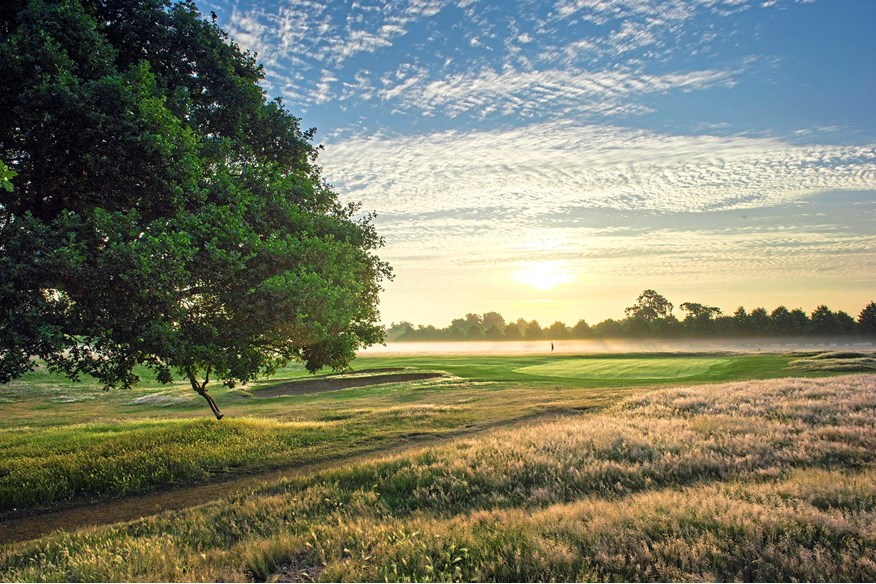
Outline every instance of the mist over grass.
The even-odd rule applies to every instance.
[[[782,379],[672,388],[634,395],[599,413],[560,418],[361,464],[343,466],[312,477],[280,481],[248,495],[181,512],[172,512],[124,525],[50,537],[0,551],[0,577],[7,580],[229,580],[267,579],[349,581],[746,580],[873,581],[876,571],[876,374],[812,379]]]
[[[793,352],[797,351],[820,352],[842,350],[876,352],[876,339],[865,337],[848,337],[814,336],[810,337],[756,337],[693,339],[659,339],[655,338],[635,339],[547,339],[518,341],[512,340],[444,341],[391,341],[383,345],[375,345],[359,352],[359,357],[401,355],[540,355],[607,354],[653,352],[703,353],[710,352],[748,353],[757,352]]]

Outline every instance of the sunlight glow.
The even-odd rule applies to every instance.
[[[566,263],[561,261],[543,261],[539,262],[530,262],[523,264],[521,268],[513,274],[514,279],[518,282],[532,287],[542,291],[550,290],[559,285],[568,283],[573,281],[574,279]]]

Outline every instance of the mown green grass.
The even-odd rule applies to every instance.
[[[739,380],[772,378],[792,374],[787,366],[792,357],[780,354],[701,354],[632,353],[612,355],[519,355],[497,356],[492,355],[388,356],[359,358],[361,366],[408,367],[431,370],[442,370],[467,379],[518,382],[533,384],[544,382],[552,386],[589,388],[598,387],[628,387],[632,385],[652,385],[677,380],[671,376],[653,375],[638,377],[634,370],[660,369],[665,373],[674,369],[684,376],[676,381],[687,383],[719,382]],[[559,376],[554,373],[563,369],[585,371],[589,369],[599,374],[591,376]],[[798,371],[799,376],[808,372]]]
[[[671,357],[667,358],[617,359],[612,358],[590,359],[581,358],[550,361],[546,363],[519,368],[514,372],[538,376],[596,380],[646,380],[665,379],[680,380],[691,377],[701,376],[728,366],[733,362],[729,359],[722,358],[688,357]]]
[[[362,358],[355,364],[358,370],[393,367],[449,372],[450,377],[425,381],[385,384],[317,394],[261,399],[252,397],[261,387],[307,376],[302,367],[293,365],[245,391],[217,388],[212,391],[227,417],[219,423],[209,417],[205,402],[181,381],[167,387],[151,382],[143,371],[144,386],[136,389],[103,391],[93,380],[73,383],[39,370],[0,389],[0,512],[61,505],[72,502],[144,493],[163,488],[323,460],[391,446],[413,435],[438,438],[536,416],[609,406],[649,385],[680,381],[692,383],[785,376],[789,358],[779,355],[636,355],[604,356],[435,356]]]
[[[876,431],[876,377],[859,375],[828,379],[787,379],[684,387],[637,393],[600,411],[491,432],[429,448],[267,484],[252,493],[188,510],[171,512],[122,525],[56,535],[0,549],[0,578],[5,580],[128,581],[315,579],[330,581],[794,581],[873,581],[876,577]]]

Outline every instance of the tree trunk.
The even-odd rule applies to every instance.
[[[209,369],[208,369],[203,382],[199,383],[196,378],[193,371],[186,371],[187,375],[194,390],[200,395],[205,398],[217,420],[221,420],[223,416],[212,397],[207,392],[206,387],[209,380]]]

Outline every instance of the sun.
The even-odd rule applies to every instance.
[[[552,289],[559,285],[571,282],[573,278],[565,262],[559,261],[542,261],[538,262],[529,262],[522,265],[520,269],[513,274],[514,279],[518,282],[532,287],[542,291],[547,291]]]

